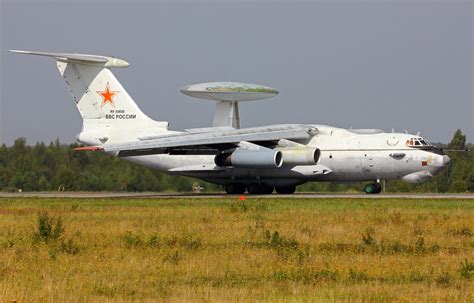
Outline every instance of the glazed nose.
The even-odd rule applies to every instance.
[[[449,164],[450,163],[450,159],[449,156],[445,155],[443,155],[442,160],[443,166],[445,166]]]

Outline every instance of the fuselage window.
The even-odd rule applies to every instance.
[[[429,145],[425,140],[421,139],[420,141],[422,145]]]
[[[406,146],[411,147],[432,146],[431,145],[428,141],[427,141],[421,138],[411,138],[407,140],[406,141]]]

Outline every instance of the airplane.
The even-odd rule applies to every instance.
[[[450,163],[450,158],[428,141],[418,135],[392,132],[388,133],[374,129],[348,129],[316,124],[283,124],[244,128],[240,128],[239,102],[262,99],[279,94],[275,89],[265,86],[232,82],[202,83],[185,87],[181,91],[187,95],[217,101],[213,127],[189,129],[182,131],[169,130],[169,122],[153,120],[144,114],[113,74],[110,68],[122,68],[130,65],[124,60],[112,57],[91,55],[10,50],[16,53],[50,57],[56,60],[57,66],[69,89],[83,120],[82,128],[76,140],[85,145],[76,150],[101,151],[134,163],[159,170],[166,173],[192,177],[223,186],[227,194],[270,194],[274,191],[280,194],[294,194],[296,186],[313,181],[329,181],[344,182],[369,181],[362,190],[368,194],[381,193],[380,181],[398,179],[411,183],[419,183],[429,180]]]

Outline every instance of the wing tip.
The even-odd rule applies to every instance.
[[[11,50],[7,50],[12,53],[16,53],[27,54],[31,52],[23,50],[19,50],[9,49]]]

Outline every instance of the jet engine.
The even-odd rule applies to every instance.
[[[314,165],[318,163],[321,154],[319,148],[307,148],[304,147],[300,148],[291,148],[279,149],[282,153],[283,159],[283,165]]]
[[[282,166],[283,160],[281,151],[274,150],[267,148],[262,147],[257,149],[250,149],[238,148],[234,151],[230,153],[225,152],[217,155],[214,160],[216,165],[222,167],[229,166],[247,168],[277,168]]]

